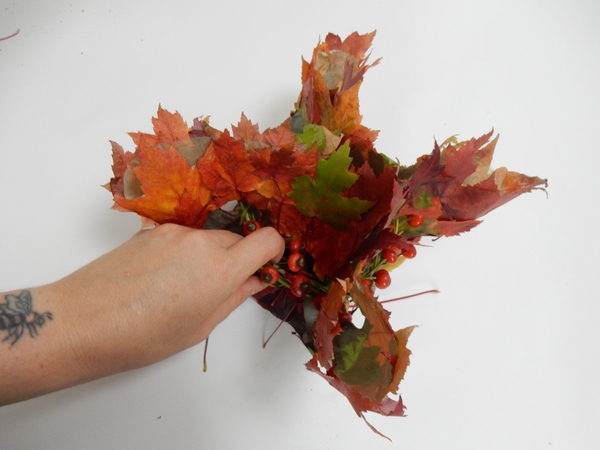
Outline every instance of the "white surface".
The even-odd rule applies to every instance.
[[[196,116],[211,115],[211,123],[220,129],[236,123],[242,110],[263,129],[278,124],[290,110],[300,88],[300,56],[309,57],[320,36],[378,30],[372,55],[384,61],[368,72],[360,96],[365,125],[381,130],[378,149],[407,163],[431,150],[434,135],[440,140],[457,133],[466,138],[494,129],[501,134],[494,165],[549,178],[548,199],[543,192],[528,194],[490,214],[480,227],[461,237],[440,240],[394,274],[388,297],[438,286],[443,293],[391,305],[393,326],[420,325],[409,342],[414,355],[401,390],[408,409],[406,418],[368,417],[394,444],[373,434],[354,413],[344,397],[302,366],[310,356],[287,328],[262,351],[261,340],[278,322],[249,301],[215,331],[210,342],[208,374],[201,371],[202,345],[156,365],[0,409],[0,449],[342,449],[599,449],[599,294],[598,290],[597,174],[600,161],[597,140],[600,118],[600,5],[596,0],[544,1],[261,1],[0,1],[0,36],[21,28],[19,36],[0,43],[0,291],[52,282],[111,249],[139,228],[135,216],[110,211],[111,195],[100,187],[111,177],[109,138],[132,150],[126,131],[148,131],[159,103],[190,121]]]

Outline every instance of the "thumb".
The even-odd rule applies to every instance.
[[[264,227],[252,233],[246,237],[240,240],[228,249],[228,254],[235,263],[236,273],[233,274],[235,285],[241,285],[261,267],[269,262],[277,262],[283,255],[285,248],[285,242],[279,233],[273,227]]]

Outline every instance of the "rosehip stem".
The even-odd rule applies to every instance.
[[[244,202],[238,202],[237,206],[236,204],[236,209],[240,211],[240,224],[243,224],[244,222],[256,220],[255,214],[253,213],[252,209],[252,205],[249,204]]]
[[[275,334],[287,319],[291,316],[292,312],[296,309],[296,306],[293,306],[286,315],[279,323],[275,329],[263,343],[263,349],[265,348],[267,344],[270,340]]]
[[[431,293],[439,293],[441,292],[437,289],[431,289],[433,290],[429,290],[409,295],[386,300],[378,302],[381,304],[397,301],[406,299],[426,294]]]
[[[369,279],[373,277],[376,271],[382,267],[383,266],[382,262],[381,251],[374,256],[374,257],[363,272],[363,278],[365,279]]]

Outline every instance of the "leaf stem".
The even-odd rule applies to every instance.
[[[207,370],[207,353],[209,338],[209,336],[207,336],[205,340],[205,343],[203,357],[203,372],[206,372]]]
[[[20,30],[21,29],[17,29],[15,32],[10,35],[0,38],[0,41],[6,40],[11,38],[19,34]]]

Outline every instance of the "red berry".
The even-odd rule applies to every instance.
[[[352,323],[352,315],[350,312],[346,311],[342,312],[341,311],[338,317],[338,318],[340,325],[344,325],[347,324]]]
[[[291,282],[293,278],[294,278],[296,274],[293,272],[289,270],[289,268],[285,270],[285,277],[287,281]]]
[[[397,256],[396,252],[389,248],[388,249],[384,249],[381,253],[383,258],[388,264],[392,264],[396,262],[397,260]]]
[[[278,280],[280,275],[279,272],[274,266],[268,265],[263,268],[260,273],[260,276],[263,281],[268,284],[275,284]]]
[[[288,247],[291,253],[300,253],[302,249],[303,244],[301,240],[298,238],[294,238],[289,242]]]
[[[402,250],[402,255],[404,258],[411,259],[415,257],[416,255],[416,248],[412,245],[409,246],[409,247]]]
[[[290,288],[293,294],[297,297],[303,297],[307,295],[311,287],[311,283],[310,279],[306,276],[302,274],[298,274],[292,279]]]
[[[389,272],[385,269],[381,269],[375,273],[375,285],[380,289],[384,289],[388,287],[391,283],[391,278]]]
[[[408,225],[412,227],[418,227],[423,224],[424,218],[422,215],[417,214],[410,214],[408,217]]]
[[[288,258],[287,264],[289,269],[293,272],[297,272],[301,271],[304,266],[304,259],[301,253],[295,252],[297,253],[292,253]]]
[[[247,236],[253,232],[259,229],[260,229],[260,224],[258,221],[254,220],[247,220],[242,226],[242,232],[244,236]]]

